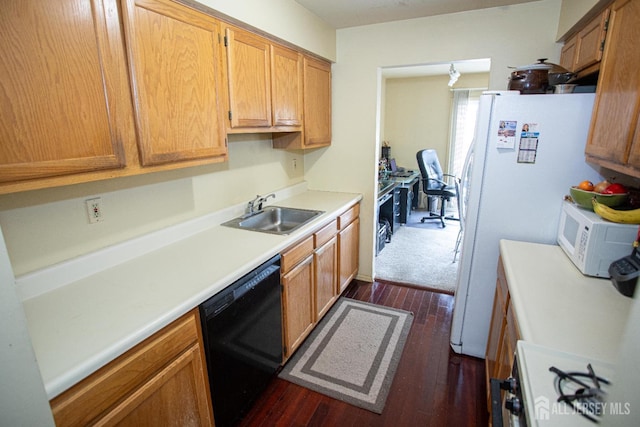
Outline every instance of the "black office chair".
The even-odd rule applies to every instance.
[[[429,212],[429,216],[423,217],[420,222],[424,223],[428,219],[440,219],[443,229],[445,225],[444,219],[459,220],[459,218],[449,217],[445,217],[446,203],[453,199],[457,199],[457,189],[455,184],[459,182],[458,178],[452,175],[443,173],[437,154],[436,150],[432,149],[425,149],[417,152],[416,156],[418,165],[422,176],[422,190],[429,199],[428,206]],[[433,198],[439,199],[440,205],[439,215],[432,212],[431,205]]]

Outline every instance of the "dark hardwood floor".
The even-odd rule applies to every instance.
[[[325,396],[278,378],[273,381],[242,422],[240,426],[395,426],[488,426],[486,401],[484,360],[458,355],[450,350],[449,337],[453,307],[453,296],[389,283],[353,281],[345,293],[345,297],[414,312],[414,320],[383,413],[377,414]]]

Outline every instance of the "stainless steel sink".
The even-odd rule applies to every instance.
[[[250,216],[239,217],[222,224],[223,226],[261,232],[276,234],[289,234],[310,221],[317,216],[325,212],[323,211],[291,208],[274,206],[270,206]]]

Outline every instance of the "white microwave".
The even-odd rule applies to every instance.
[[[633,243],[638,233],[638,225],[614,223],[603,219],[593,212],[582,208],[568,201],[563,201],[558,233],[557,242],[571,260],[584,275],[609,278],[608,268],[612,262],[630,254],[633,249]]]

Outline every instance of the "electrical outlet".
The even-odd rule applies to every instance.
[[[85,201],[88,217],[91,224],[103,221],[104,219],[103,215],[102,202],[100,197],[89,199]]]
[[[295,158],[293,158],[292,163],[293,169],[296,170],[297,168],[297,159]]]

